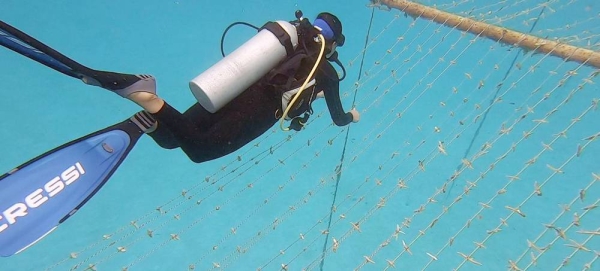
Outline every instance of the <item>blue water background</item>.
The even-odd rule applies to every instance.
[[[223,30],[235,20],[261,25],[268,20],[291,20],[297,8],[312,20],[321,10],[336,13],[343,22],[347,45],[338,50],[349,75],[341,84],[344,108],[349,111],[356,91],[356,106],[362,113],[360,122],[345,128],[333,127],[323,102],[314,107],[318,117],[301,133],[286,133],[275,129],[236,153],[215,161],[194,165],[178,150],[164,150],[144,136],[105,187],[79,212],[42,241],[20,254],[0,260],[0,270],[84,270],[89,267],[103,270],[207,270],[219,267],[228,270],[303,270],[352,270],[359,267],[369,270],[383,270],[392,260],[399,270],[435,270],[506,270],[511,262],[525,255],[517,264],[522,268],[534,262],[530,256],[541,254],[532,270],[555,270],[569,257],[565,270],[579,270],[599,257],[600,238],[578,233],[600,229],[600,211],[581,209],[599,203],[600,182],[593,183],[593,173],[600,173],[598,143],[583,139],[599,132],[600,119],[596,110],[585,111],[600,95],[597,79],[589,77],[595,69],[541,54],[535,55],[482,38],[470,43],[476,37],[394,11],[375,10],[369,45],[364,62],[362,80],[358,81],[361,58],[372,12],[368,1],[300,1],[276,0],[240,1],[20,1],[4,0],[0,6],[0,18],[82,63],[98,69],[155,75],[158,80],[158,93],[182,112],[195,101],[186,84],[221,58],[219,44]],[[137,106],[105,90],[87,86],[7,50],[0,50],[0,83],[2,122],[0,133],[0,171],[5,172],[51,148],[123,120],[139,110]],[[574,45],[589,47],[598,43],[600,5],[594,1],[550,1],[550,9],[535,8],[546,0],[508,2],[488,1],[436,2],[443,10],[475,16],[526,33],[541,13],[533,33],[550,38],[576,36],[591,39],[569,40]],[[224,45],[227,52],[253,36],[253,30],[239,26],[231,30]],[[542,247],[550,245],[544,252],[528,249],[527,239]],[[542,196],[531,196],[536,185],[546,182]],[[460,253],[467,255],[477,249],[472,258],[482,266],[464,260]],[[349,128],[344,166],[338,168]],[[505,206],[519,206],[525,217],[512,213]],[[583,243],[590,251],[574,250],[572,242]],[[494,97],[503,99],[485,113]],[[554,174],[550,167],[559,168],[564,162],[563,173]],[[578,147],[585,146],[581,155],[571,159]],[[473,159],[489,143],[488,153]],[[573,225],[575,213],[581,217],[580,226]],[[533,166],[523,167],[541,151]],[[563,82],[559,81],[572,70],[578,71]],[[466,167],[463,158],[473,161],[473,169]],[[582,119],[570,128],[570,123],[584,112]],[[389,79],[392,68],[401,80]],[[529,106],[533,111],[518,122]],[[448,155],[438,152],[440,141]],[[566,137],[555,136],[568,127]],[[455,172],[461,172],[454,181],[448,181]],[[579,200],[580,190],[586,189],[586,196]],[[561,204],[571,206],[563,215]],[[398,226],[402,229],[397,238],[393,235]],[[404,251],[403,242],[410,246],[410,253]],[[477,184],[461,196],[470,183]],[[552,150],[542,151],[552,141]],[[329,218],[335,197],[335,212]],[[481,209],[491,199],[491,208]],[[506,184],[505,193],[495,198]],[[508,20],[494,21],[496,15]],[[566,232],[566,240],[556,234]],[[408,187],[399,190],[400,181]],[[552,223],[557,230],[543,226]],[[359,222],[360,232],[352,225]],[[525,140],[527,131],[535,131]]]

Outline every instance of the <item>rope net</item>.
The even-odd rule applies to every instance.
[[[345,105],[357,94],[355,106],[361,111],[361,123],[343,128],[333,127],[325,107],[319,107],[306,132],[287,134],[274,131],[239,152],[239,156],[225,160],[209,176],[194,181],[178,195],[147,213],[79,248],[50,266],[46,270],[148,270],[165,262],[182,270],[356,270],[360,269],[441,270],[508,270],[592,270],[600,267],[600,167],[595,159],[600,147],[596,139],[600,134],[598,71],[596,51],[600,48],[600,15],[594,0],[532,0],[498,1],[485,5],[470,1],[371,1],[367,8],[376,9],[371,36],[364,50],[348,61],[349,73],[358,71],[359,59],[367,51],[361,80],[343,84]],[[489,34],[498,29],[519,32],[510,40]],[[348,128],[350,132],[344,161],[340,164],[340,155]],[[564,16],[566,10],[579,10],[580,17]],[[444,11],[446,18],[432,10]]]

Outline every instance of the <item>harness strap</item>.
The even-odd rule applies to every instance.
[[[286,32],[280,24],[276,22],[271,22],[269,21],[262,27],[259,30],[265,29],[269,31],[275,35],[278,39],[281,44],[285,47],[287,55],[290,56],[294,51],[293,44],[292,44],[290,35]]]

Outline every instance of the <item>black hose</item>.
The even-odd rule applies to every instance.
[[[231,28],[236,25],[245,25],[250,27],[253,28],[258,31],[259,29],[259,28],[251,24],[244,22],[235,22],[228,26],[223,33],[221,40],[220,46],[221,50],[222,56],[225,57],[224,49],[223,46],[225,37],[230,28]]]

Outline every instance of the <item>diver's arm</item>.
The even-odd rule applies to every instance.
[[[344,126],[353,121],[353,117],[352,113],[344,111],[339,94],[339,83],[337,73],[334,67],[328,61],[324,61],[320,66],[315,78],[316,82],[317,91],[323,90],[327,106],[334,123],[339,126]]]

